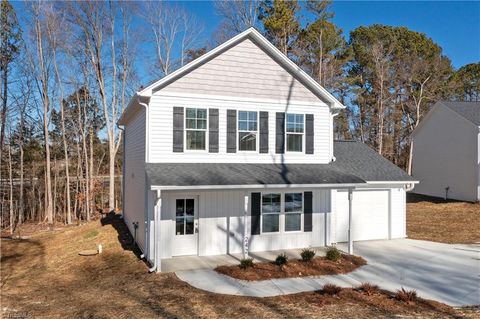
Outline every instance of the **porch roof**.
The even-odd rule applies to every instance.
[[[415,182],[413,178],[363,143],[347,141],[338,141],[334,146],[336,161],[329,164],[256,164],[234,163],[147,163],[146,170],[151,186],[195,186],[248,185],[309,185],[332,184],[363,184],[369,182],[401,182],[410,183]]]
[[[254,164],[230,163],[149,163],[146,168],[151,185],[160,186],[190,186],[213,185],[283,185],[318,184],[352,184],[365,183],[364,180],[354,175],[339,171],[327,164]]]

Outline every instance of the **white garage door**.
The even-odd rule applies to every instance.
[[[388,190],[370,190],[366,191],[353,191],[352,222],[353,240],[361,240],[384,239],[388,239],[388,220],[389,202]],[[336,204],[337,211],[336,220],[336,242],[344,242],[348,241],[348,191],[337,191]]]

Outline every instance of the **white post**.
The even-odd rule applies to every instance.
[[[154,213],[155,211],[154,222],[155,222],[154,226],[156,230],[155,233],[154,244],[155,242],[155,257],[157,265],[156,272],[161,272],[160,246],[160,227],[161,213],[162,205],[161,190],[158,190],[157,193],[157,204],[156,202]]]
[[[348,252],[349,254],[353,254],[353,247],[352,228],[352,207],[353,197],[353,193],[352,189],[348,189],[349,211],[348,230]]]
[[[244,259],[248,258],[249,240],[247,230],[247,219],[248,213],[249,197],[250,196],[246,195],[244,197],[244,222],[243,220],[244,226],[244,230],[243,247],[243,251]]]

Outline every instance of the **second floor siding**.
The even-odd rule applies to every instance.
[[[326,105],[295,102],[278,102],[259,99],[239,99],[209,96],[189,96],[182,94],[176,96],[156,93],[151,99],[148,109],[148,163],[165,162],[272,163],[330,163],[332,156],[332,122],[330,108]],[[279,127],[277,115],[285,113],[284,133],[284,153],[279,153],[278,144],[281,137],[277,134]],[[311,133],[307,132],[309,124],[314,124]],[[216,133],[216,124],[210,122],[218,120],[218,133]],[[266,134],[265,125],[268,120],[268,138]],[[227,113],[230,113],[230,123],[227,124]],[[178,112],[174,121],[174,109]],[[186,131],[198,131],[198,137],[196,132],[188,133]],[[296,152],[288,150],[296,147]],[[308,142],[314,142],[309,147]],[[306,136],[313,132],[312,136]],[[218,137],[218,143],[214,140]]]

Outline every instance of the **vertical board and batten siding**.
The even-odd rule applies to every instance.
[[[203,256],[242,252],[244,231],[244,197],[259,190],[214,190],[210,191],[200,191],[187,193],[178,191],[162,191],[162,212],[160,236],[160,258],[172,258],[175,227],[174,217],[175,207],[175,197],[180,196],[198,196],[199,231],[198,244],[198,255]],[[246,219],[247,233],[250,239],[249,251],[253,252],[274,250],[324,246],[325,215],[330,215],[330,190],[314,189],[313,193],[312,210],[312,232],[300,232],[269,234],[251,235],[251,217],[250,204],[248,215]],[[274,192],[279,190],[270,190]]]
[[[210,60],[174,82],[161,89],[162,92],[169,92],[195,94],[203,94],[249,98],[271,99],[285,101],[295,101],[318,102],[319,98],[295,78],[292,74],[287,71],[270,56],[248,38]]]
[[[449,186],[448,195],[450,199],[469,201],[478,201],[478,185],[479,155],[477,149],[479,128],[471,122],[463,118],[454,111],[442,105],[433,108],[413,136],[413,161],[412,165],[413,177],[419,181],[412,192],[437,197],[445,197],[445,188]]]
[[[147,200],[145,166],[145,156],[146,116],[146,112],[143,107],[124,127],[125,148],[124,163],[125,168],[124,175],[124,187],[125,194],[123,212],[125,222],[133,237],[134,231],[133,223],[138,221],[137,237],[137,241],[142,251],[145,251],[145,224],[146,220],[145,215],[145,204]]]
[[[276,113],[285,111],[285,105],[276,103],[237,101],[233,102],[228,100],[191,98],[185,97],[171,97],[154,95],[150,101],[149,112],[149,157],[148,162],[152,163],[171,162],[187,162],[191,163],[204,162],[217,163],[221,162],[262,163],[329,163],[333,155],[331,149],[330,132],[332,128],[329,106],[314,106],[302,104],[290,104],[287,111],[291,113],[313,114],[314,122],[313,154],[309,154],[294,152],[287,152],[283,154],[276,154]],[[210,153],[208,148],[204,151],[190,151],[172,152],[173,130],[173,113],[175,107],[186,107],[213,108],[218,109],[219,134],[218,139],[218,153]],[[264,148],[265,153],[261,153],[258,146],[256,152],[237,152],[238,136],[235,132],[235,150],[227,150],[227,110],[257,111],[268,112],[268,150]],[[261,138],[258,132],[256,138]],[[207,137],[206,146],[209,142]]]
[[[406,238],[406,229],[405,220],[406,216],[405,197],[405,190],[402,188],[387,188],[385,189],[369,189],[357,190],[353,192],[352,215],[352,232],[354,241],[383,239],[394,238]],[[349,209],[348,190],[335,190],[334,218],[332,225],[332,242],[346,242],[348,239],[348,221]]]

